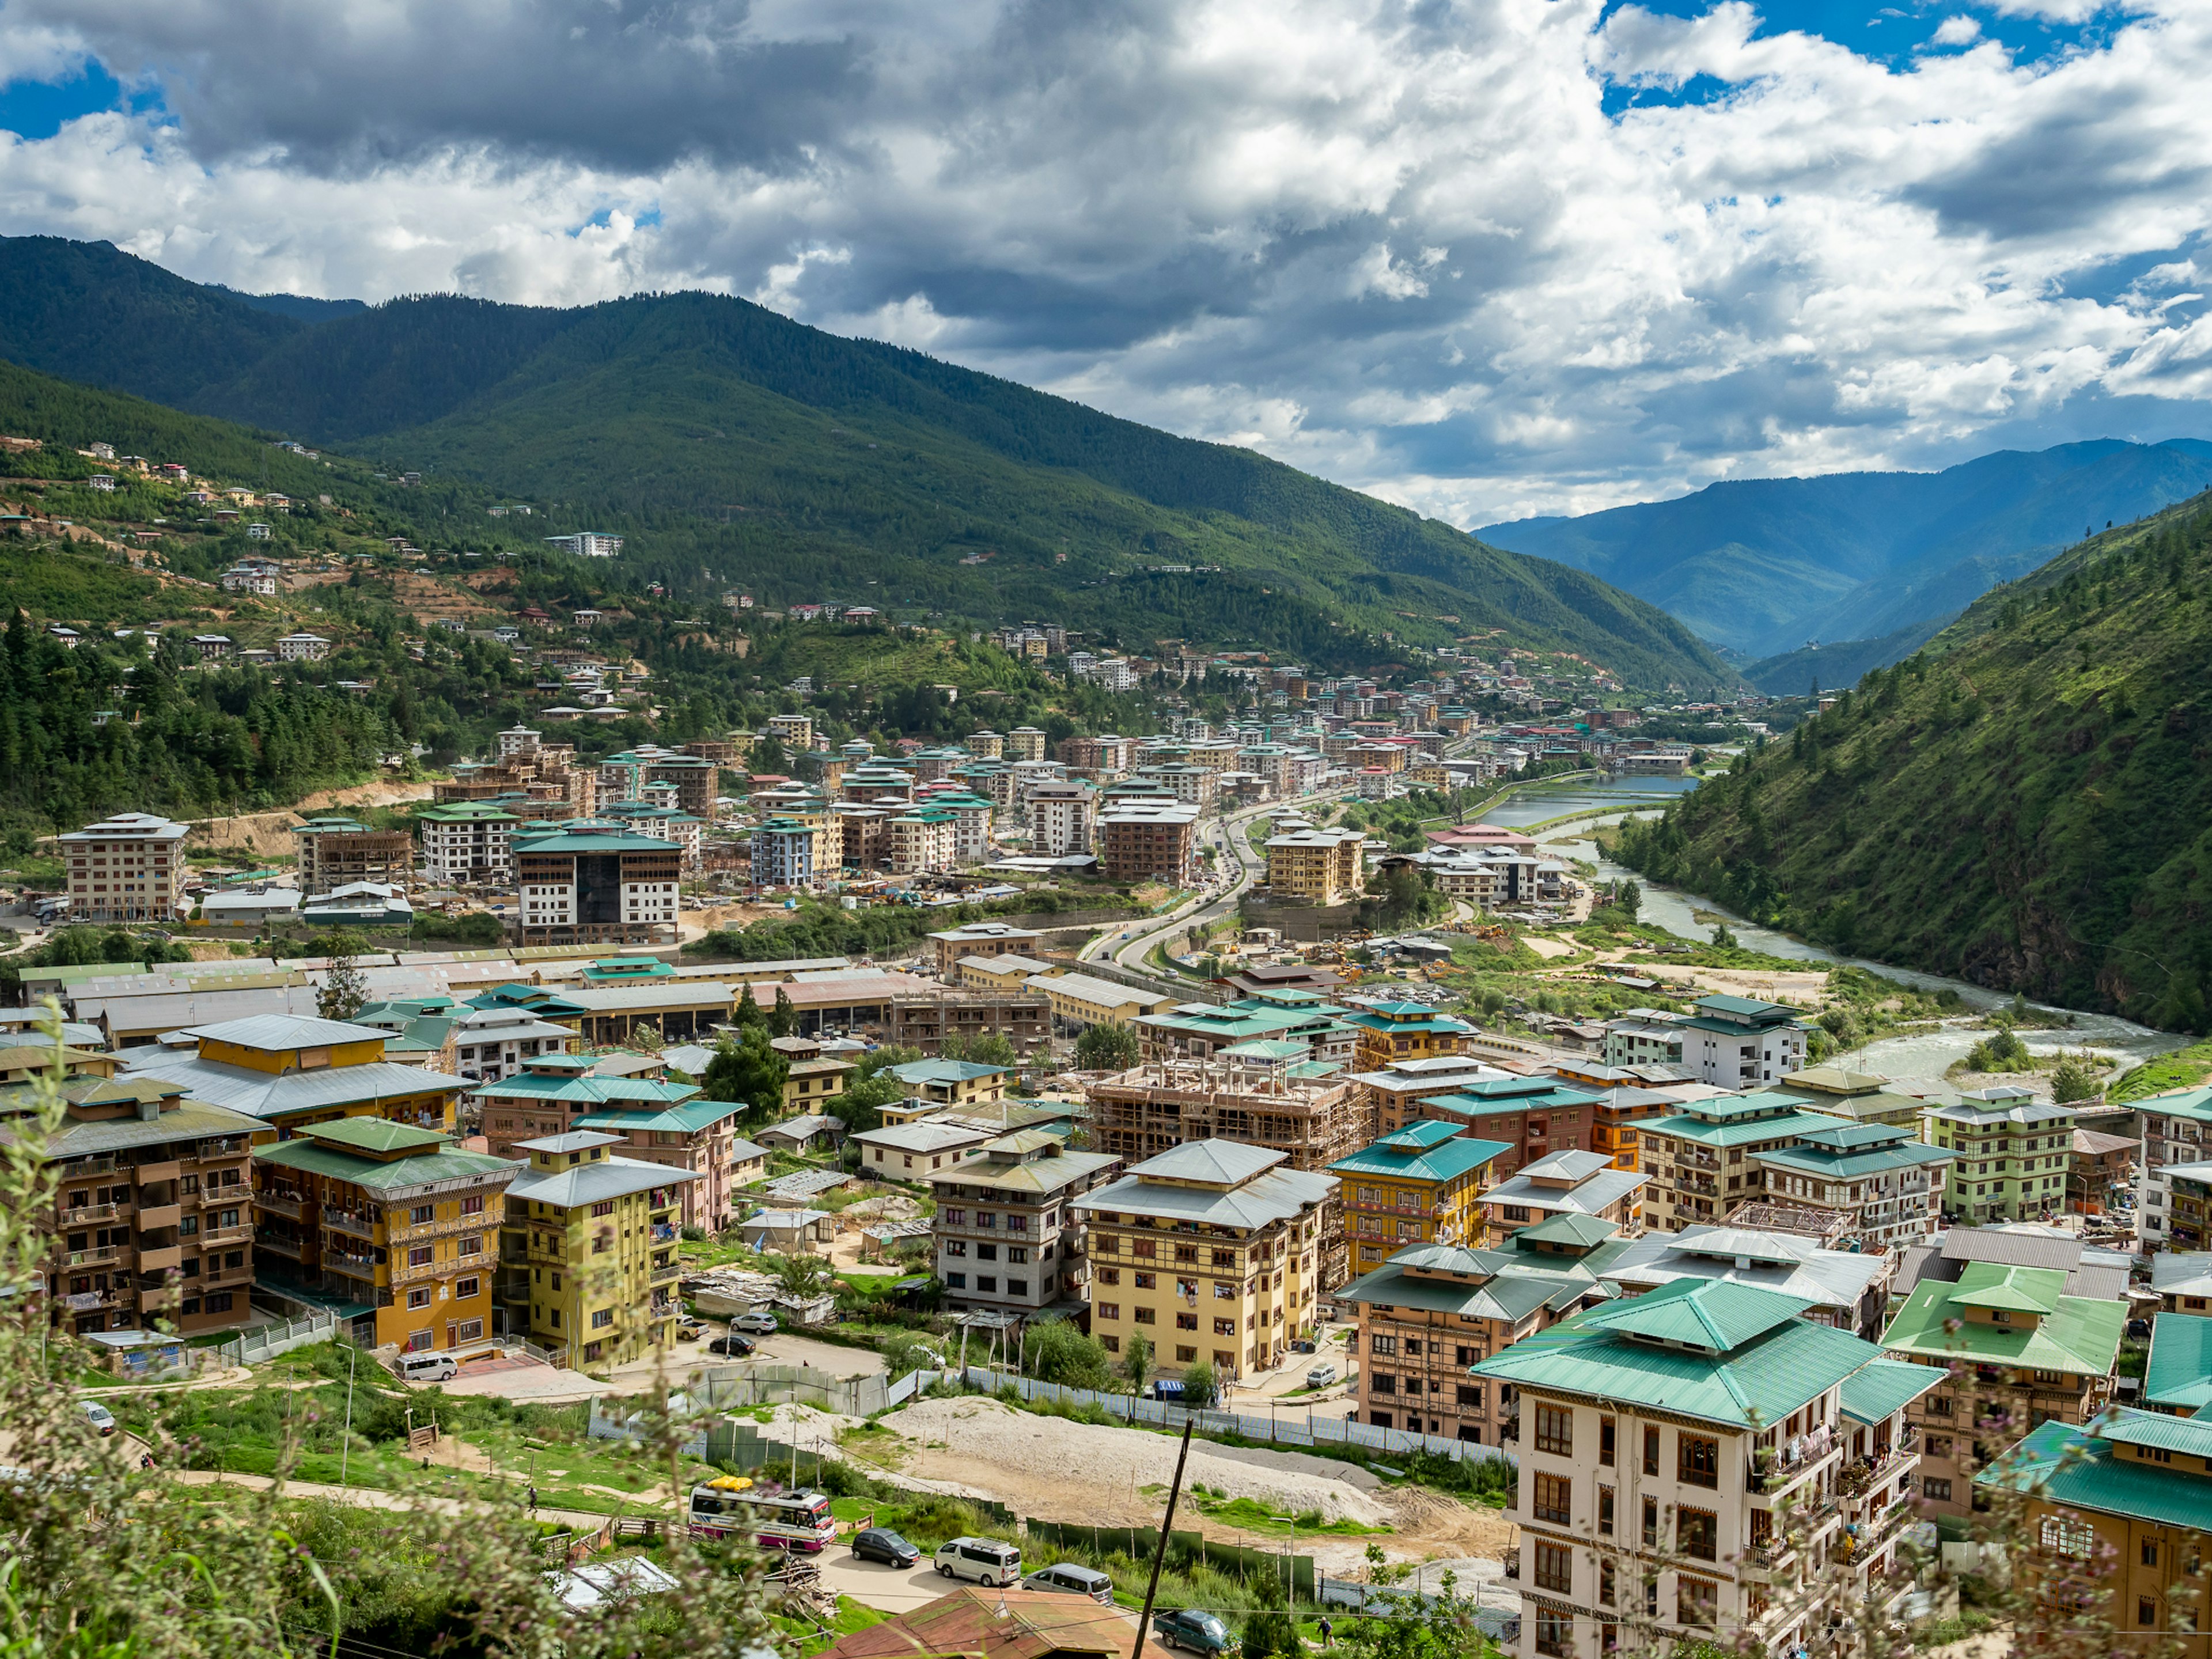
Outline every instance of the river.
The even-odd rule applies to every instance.
[[[1656,884],[1602,857],[1591,836],[1596,828],[1662,805],[1697,786],[1693,778],[1626,777],[1536,787],[1517,793],[1484,817],[1504,827],[1530,824],[1583,810],[1598,813],[1539,836],[1543,850],[1594,862],[1601,880],[1635,879],[1644,891],[1639,919],[1699,943],[1711,939],[1711,925],[1695,921],[1692,911],[1728,916],[1729,929],[1744,948],[1808,963],[1849,963],[1929,993],[1950,988],[1972,1009],[1984,1012],[2007,1005],[2010,997],[1965,981],[1860,958],[1844,958],[1814,945],[1743,921],[1715,902]],[[1850,1065],[1954,1099],[1957,1089],[1945,1079],[1946,1070],[1996,1029],[1983,1018],[1949,1019],[1930,1030],[1880,1040],[1850,1054]],[[2052,1009],[2075,1022],[2064,1030],[2022,1030],[2021,1040],[2037,1055],[2086,1048],[2118,1064],[2107,1081],[2155,1056],[2185,1045],[2187,1039],[2106,1014]],[[1627,811],[1603,811],[1618,804]]]

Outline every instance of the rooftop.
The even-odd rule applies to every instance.
[[[2143,1382],[2142,1398],[2146,1405],[2191,1416],[2212,1404],[2212,1319],[2166,1311],[2158,1315],[2153,1323],[2151,1342]]]
[[[2065,1294],[2066,1273],[2058,1270],[1977,1261],[1967,1263],[1955,1284],[1925,1279],[1916,1287],[1881,1339],[1884,1346],[1894,1352],[1942,1359],[1991,1362],[2070,1374],[2102,1376],[2112,1370],[2128,1313],[2124,1302],[2093,1300]],[[1966,1316],[1976,1309],[2028,1316],[2012,1323],[1994,1323]]]
[[[2176,1466],[2145,1463],[2113,1455],[2115,1444],[2147,1444],[2200,1460],[2197,1467],[2212,1467],[2212,1423],[2117,1407],[2103,1415],[2093,1428],[2049,1421],[2032,1431],[2008,1455],[1976,1475],[1977,1485],[2033,1492],[2045,1501],[2069,1510],[2094,1511],[2194,1531],[2212,1531],[2212,1481],[2179,1473]]]

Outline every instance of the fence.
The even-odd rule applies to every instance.
[[[222,1368],[260,1364],[293,1349],[334,1338],[338,1322],[334,1314],[321,1310],[305,1316],[255,1328],[226,1342],[199,1351],[211,1357],[207,1363]]]
[[[1198,1432],[1292,1448],[1340,1445],[1371,1450],[1382,1455],[1423,1453],[1461,1461],[1499,1461],[1516,1468],[1518,1461],[1501,1448],[1327,1418],[1261,1416],[1209,1409],[1194,1411],[1164,1401],[1058,1385],[972,1365],[964,1372],[969,1385],[989,1391],[1012,1387],[1026,1400],[1096,1407],[1128,1422],[1178,1428],[1187,1420],[1195,1419]],[[920,1386],[954,1378],[954,1372],[915,1372]]]
[[[1179,981],[1170,977],[1143,974],[1122,967],[1116,963],[1101,959],[1079,962],[1073,971],[1158,995],[1173,995],[1177,1000],[1218,1005],[1227,1002],[1234,994],[1208,983]]]
[[[808,1366],[756,1364],[711,1368],[693,1381],[687,1390],[692,1399],[711,1410],[726,1410],[760,1405],[801,1403],[857,1417],[871,1417],[912,1397],[920,1385],[913,1374],[894,1384],[880,1374],[843,1377]]]

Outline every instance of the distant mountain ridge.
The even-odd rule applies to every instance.
[[[644,296],[565,311],[435,295],[333,313],[196,285],[103,244],[0,238],[0,356],[38,370],[368,455],[410,471],[457,474],[535,502],[559,524],[627,532],[626,566],[680,592],[742,583],[771,604],[837,593],[986,620],[1057,615],[1106,643],[1176,638],[1249,646],[1327,665],[1374,654],[1374,645],[1471,638],[1576,654],[1644,689],[1720,691],[1740,684],[1733,672],[1682,623],[1583,570],[1493,549],[1450,526],[1308,476],[1249,450],[1183,439],[896,347],[831,336],[742,301],[697,293]]]
[[[1495,544],[1582,568],[1679,616],[1704,638],[1764,658],[1795,653],[1814,640],[1863,645],[1881,639],[1905,655],[1991,586],[2027,574],[2089,531],[2153,514],[2212,484],[2212,441],[2183,438],[2150,446],[2104,438],[2035,452],[1999,451],[1935,473],[1864,472],[1717,483],[1678,500],[1629,506],[1571,518],[1540,518],[1486,526],[1475,533]]]

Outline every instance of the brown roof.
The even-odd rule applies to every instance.
[[[1068,1594],[964,1585],[917,1609],[840,1638],[817,1659],[915,1659],[915,1656],[974,1655],[981,1659],[1048,1659],[1060,1655],[1124,1656],[1131,1650],[1136,1621],[1121,1610]],[[1171,1659],[1156,1641],[1144,1643],[1141,1659]]]
[[[2141,1145],[2136,1139],[2075,1127],[2073,1132],[2071,1149],[2074,1152],[2101,1157],[2124,1149],[2132,1152]]]

